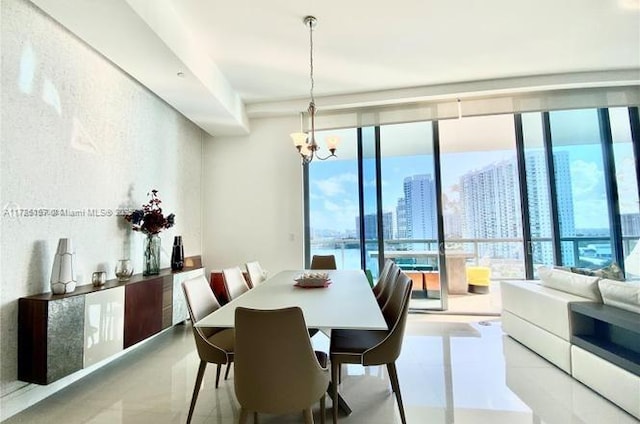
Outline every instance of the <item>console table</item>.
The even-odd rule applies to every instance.
[[[46,293],[20,298],[18,304],[18,379],[36,384],[49,384],[65,376],[103,360],[159,332],[188,318],[188,313],[181,287],[182,281],[203,274],[201,256],[185,258],[186,267],[181,271],[173,272],[169,269],[162,269],[159,275],[149,276],[135,275],[124,283],[115,279],[107,281],[103,286],[79,285],[73,293],[59,295]]]

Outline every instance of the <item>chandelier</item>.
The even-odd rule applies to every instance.
[[[309,164],[315,158],[321,160],[325,160],[331,157],[336,157],[335,152],[340,139],[336,136],[328,136],[325,141],[330,154],[326,157],[322,157],[317,154],[319,148],[315,138],[315,118],[317,110],[315,105],[314,90],[314,85],[313,46],[313,30],[317,24],[317,19],[313,16],[307,16],[303,19],[303,23],[309,28],[310,52],[310,102],[307,111],[310,121],[310,128],[308,133],[302,132],[302,112],[301,115],[301,128],[300,132],[290,134],[296,148],[301,156],[303,165]]]

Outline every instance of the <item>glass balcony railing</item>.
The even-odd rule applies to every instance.
[[[525,264],[522,240],[505,238],[483,239],[456,239],[448,238],[445,244],[445,253],[468,253],[465,263],[471,266],[488,266],[491,270],[492,279],[525,279]],[[561,241],[562,261],[563,265],[595,269],[609,265],[612,261],[610,238],[605,237],[563,237]],[[384,252],[394,252],[395,260],[403,269],[438,270],[438,245],[437,240],[391,239],[384,241]],[[338,267],[344,269],[361,269],[360,243],[358,239],[324,238],[316,239],[310,241],[311,254],[335,254]],[[554,264],[552,241],[550,238],[533,238],[532,243],[532,253],[534,270],[543,265],[549,266]],[[375,248],[378,240],[366,240],[367,258],[377,258],[378,252]],[[623,237],[623,250],[630,253],[638,242],[638,237]],[[375,276],[378,270],[372,270]],[[410,252],[417,252],[414,257]]]

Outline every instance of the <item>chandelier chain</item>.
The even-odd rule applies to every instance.
[[[315,104],[314,91],[314,87],[315,83],[314,78],[314,73],[313,50],[313,26],[314,22],[311,20],[309,20],[309,29],[310,51],[310,83],[311,81],[310,92],[311,102]]]

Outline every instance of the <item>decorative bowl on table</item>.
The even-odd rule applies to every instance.
[[[295,286],[304,288],[321,287],[328,287],[329,284],[331,284],[328,273],[324,272],[309,272],[302,274],[295,279],[296,283]]]

